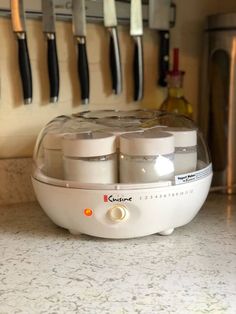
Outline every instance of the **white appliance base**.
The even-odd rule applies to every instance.
[[[67,229],[73,234],[79,234],[81,233],[93,236],[107,238],[128,238],[139,237],[157,233],[164,235],[168,235],[172,233],[175,228],[186,224],[192,220],[201,208],[208,194],[212,177],[212,173],[205,177],[193,182],[165,187],[121,190],[92,190],[61,187],[44,183],[32,177],[32,182],[38,201],[45,212],[55,224]]]

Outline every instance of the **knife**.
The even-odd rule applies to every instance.
[[[78,60],[77,64],[78,68],[78,74],[80,83],[82,104],[89,104],[89,91],[90,93],[89,86],[89,73],[87,53],[86,44],[86,17],[85,0],[72,0],[72,6],[73,32],[77,42],[78,48]]]
[[[59,93],[59,73],[58,60],[56,44],[55,21],[54,8],[54,4],[53,0],[42,0],[42,13],[43,31],[45,34],[47,41],[47,54],[48,68],[48,72],[50,87],[50,102],[57,102]]]
[[[24,104],[28,104],[32,103],[32,79],[31,68],[28,50],[27,41],[25,22],[25,18],[24,5],[23,0],[11,0],[11,14],[13,31],[15,31],[18,42],[18,57],[19,67],[22,84],[23,93],[24,99]]]
[[[119,95],[122,91],[122,80],[121,65],[120,52],[118,36],[117,27],[117,20],[116,13],[115,0],[103,0],[104,25],[108,30],[110,34],[110,66],[112,82],[112,88],[114,93]]]
[[[169,43],[170,33],[167,29],[166,31],[162,30],[160,32],[159,30],[159,35],[160,39],[159,43],[159,75],[158,84],[163,87],[167,86],[166,76],[168,71],[169,71]]]
[[[158,61],[159,67],[159,73],[158,84],[164,88],[167,84],[166,79],[166,75],[169,69],[169,42],[170,34],[169,30],[170,24],[171,0],[149,0],[149,27],[152,29],[159,30],[159,63]]]
[[[142,38],[143,32],[142,9],[142,5],[141,0],[131,0],[130,13],[130,35],[133,37],[135,45],[134,50],[133,71],[134,79],[134,100],[137,101],[141,100],[143,97],[144,81],[143,58],[143,49]]]

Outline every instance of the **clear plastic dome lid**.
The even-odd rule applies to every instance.
[[[129,111],[99,110],[97,111],[87,111],[69,116],[59,116],[52,120],[43,128],[38,136],[34,149],[33,164],[33,177],[42,182],[53,185],[66,187],[98,189],[118,189],[139,188],[183,184],[203,178],[211,173],[211,162],[207,147],[201,133],[192,120],[180,115],[152,110],[135,110]],[[68,154],[68,147],[73,153]]]

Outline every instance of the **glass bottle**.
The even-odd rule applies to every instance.
[[[173,70],[169,71],[167,75],[168,90],[168,94],[167,97],[161,105],[160,108],[161,111],[173,112],[175,113],[182,114],[192,119],[193,117],[192,113],[193,115],[192,105],[185,99],[183,89],[183,80],[185,72],[179,70],[179,65],[178,67],[179,59],[179,52],[178,48],[174,48],[173,53]]]

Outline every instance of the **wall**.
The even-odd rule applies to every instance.
[[[213,0],[207,0],[207,4],[208,14],[226,13],[229,12],[236,12],[236,4],[234,0],[217,1]]]
[[[193,104],[195,120],[198,113],[198,109],[201,105],[199,102],[199,93],[200,95],[199,84],[201,77],[202,58],[203,50],[203,38],[207,15],[231,12],[236,12],[236,4],[235,0],[215,1],[217,0],[176,0],[177,8],[177,22],[175,28],[172,29],[171,34],[171,47],[180,47],[180,66],[185,72],[184,90],[186,98]]]
[[[0,109],[0,157],[14,157],[31,156],[33,144],[36,136],[42,126],[54,117],[61,114],[68,114],[83,110],[104,109],[104,108],[127,109],[137,108],[141,106],[157,107],[163,98],[163,91],[156,88],[157,52],[157,41],[156,34],[146,29],[144,37],[145,75],[145,96],[141,104],[134,103],[132,97],[133,93],[132,68],[133,43],[129,35],[129,27],[120,27],[119,32],[124,80],[124,92],[119,96],[112,95],[109,69],[108,64],[108,34],[102,26],[89,24],[87,41],[91,86],[91,103],[87,106],[80,104],[80,95],[76,64],[76,49],[71,28],[71,22],[57,22],[57,42],[61,84],[59,104],[48,104],[49,96],[46,57],[46,43],[41,30],[41,22],[29,20],[27,24],[28,43],[31,62],[33,81],[33,103],[27,106],[23,105],[22,100],[21,86],[17,60],[17,42],[13,33],[9,19],[0,18],[0,37],[5,43],[1,45],[0,54],[1,80]]]
[[[76,69],[76,52],[71,29],[71,24],[66,22],[57,22],[57,41],[61,81],[60,100],[58,104],[48,104],[48,84],[46,58],[46,43],[41,30],[41,21],[27,20],[28,43],[32,68],[33,80],[34,100],[32,104],[27,106],[23,105],[22,100],[21,87],[17,61],[17,43],[11,27],[10,19],[0,17],[0,37],[1,41],[0,58],[0,158],[19,157],[31,156],[36,136],[43,125],[56,116],[62,114],[68,114],[83,110],[104,109],[102,108],[129,109],[143,107],[151,108],[158,107],[165,96],[166,90],[157,86],[158,37],[156,32],[145,29],[144,40],[145,86],[145,96],[143,101],[139,104],[132,102],[133,87],[132,82],[132,59],[133,47],[129,32],[128,27],[119,27],[119,32],[121,47],[122,64],[124,76],[124,90],[121,96],[115,96],[111,94],[111,87],[108,63],[108,39],[106,31],[101,25],[88,24],[88,37],[87,41],[91,83],[91,104],[87,106],[80,105],[80,95]],[[199,79],[201,72],[201,66],[202,42],[205,18],[209,14],[236,10],[235,1],[229,0],[224,2],[212,0],[177,0],[177,26],[171,30],[171,47],[179,47],[181,55],[180,64],[182,69],[186,71],[184,89],[186,97],[193,105],[196,119],[198,106]]]

